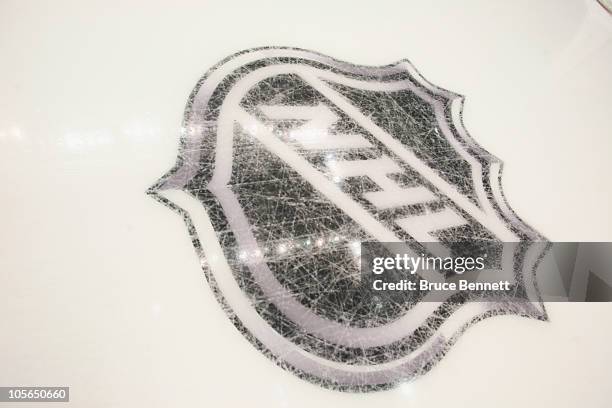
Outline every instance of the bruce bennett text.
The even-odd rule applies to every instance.
[[[422,279],[417,282],[408,280],[402,280],[394,282],[385,282],[381,280],[374,280],[372,283],[372,288],[377,291],[458,291],[507,291],[511,289],[511,283],[507,280],[503,280],[492,282],[473,282],[464,279],[456,282],[430,282],[424,279]]]

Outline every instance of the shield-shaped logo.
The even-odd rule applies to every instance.
[[[177,164],[148,191],[154,197],[183,216],[208,281],[221,306],[245,337],[277,364],[307,380],[334,389],[359,391],[378,390],[424,373],[434,365],[470,325],[489,316],[512,313],[545,320],[546,314],[535,289],[526,303],[447,301],[402,304],[395,299],[382,306],[360,290],[359,248],[361,242],[404,242],[413,245],[475,239],[497,242],[543,241],[539,234],[520,220],[507,205],[500,188],[501,162],[476,144],[461,123],[462,97],[427,82],[407,60],[381,67],[358,66],[300,49],[273,47],[248,50],[231,56],[213,67],[197,84],[187,103]],[[534,286],[533,273],[539,254],[525,251],[510,257],[518,265],[516,278],[526,286]]]

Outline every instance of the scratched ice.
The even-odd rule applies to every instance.
[[[423,243],[428,242],[542,240],[540,235],[518,219],[503,200],[499,183],[501,162],[478,146],[467,133],[461,122],[462,97],[428,83],[406,60],[384,67],[359,67],[301,49],[267,48],[241,52],[219,63],[198,83],[189,100],[177,164],[149,192],[184,217],[210,285],[224,310],[243,335],[278,365],[315,384],[340,390],[365,391],[384,389],[427,372],[470,325],[492,315],[513,313],[545,320],[546,314],[541,304],[467,303],[459,296],[440,303],[414,303],[400,297],[380,299],[360,289],[359,249],[362,241]],[[169,200],[164,197],[169,191],[183,192]],[[206,231],[212,231],[216,240],[202,239]]]

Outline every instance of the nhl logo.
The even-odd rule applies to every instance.
[[[340,390],[365,391],[383,389],[427,372],[471,324],[495,314],[516,314],[545,320],[546,314],[536,290],[527,303],[446,301],[409,303],[393,300],[382,305],[360,291],[359,249],[362,242],[403,242],[416,247],[423,243],[445,243],[462,238],[502,242],[543,241],[542,237],[518,218],[506,203],[500,187],[501,161],[482,149],[469,135],[461,121],[462,97],[427,82],[407,60],[383,67],[356,66],[305,50],[273,47],[249,50],[233,55],[215,66],[199,81],[188,100],[177,164],[148,191],[154,197],[183,216],[212,291],[232,321],[248,340],[277,364],[314,383]],[[539,254],[526,252],[510,258],[519,265],[517,279],[529,286]]]

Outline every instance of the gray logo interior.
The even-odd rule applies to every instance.
[[[470,325],[491,315],[516,314],[544,320],[547,315],[537,294],[532,302],[467,302],[458,297],[437,302],[377,302],[360,291],[360,242],[404,242],[416,252],[423,250],[423,243],[435,242],[439,255],[444,255],[446,242],[474,239],[496,242],[545,241],[540,235],[520,220],[506,204],[500,186],[501,162],[477,145],[464,128],[461,119],[462,97],[427,82],[407,60],[381,67],[356,66],[305,50],[285,48],[261,48],[234,54],[211,69],[197,84],[188,101],[177,164],[148,191],[154,197],[183,216],[208,281],[220,304],[243,335],[278,365],[313,383],[339,390],[364,391],[384,389],[427,372]],[[533,268],[542,253],[507,254],[506,262],[515,262],[518,275],[534,288]]]

